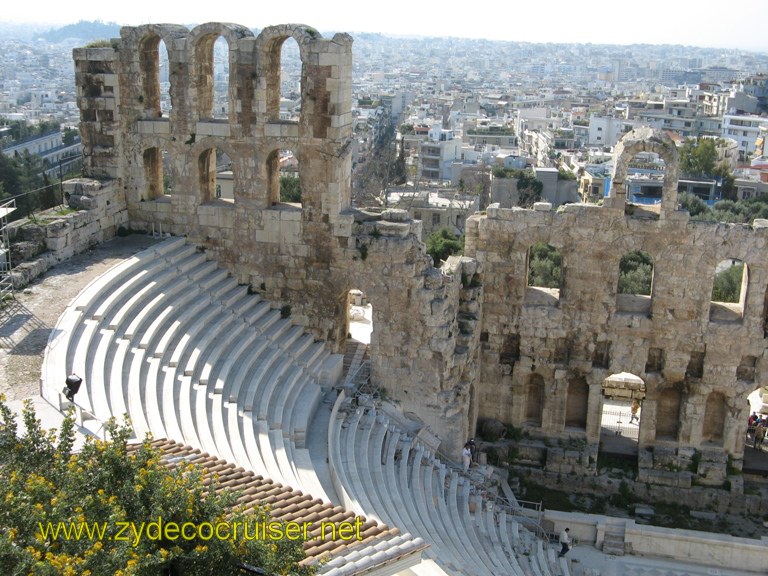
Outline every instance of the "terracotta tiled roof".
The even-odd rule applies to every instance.
[[[204,471],[204,483],[209,483],[217,475],[218,485],[217,490],[234,490],[241,493],[237,503],[246,507],[269,506],[270,515],[276,520],[284,522],[312,522],[311,539],[304,544],[306,557],[301,564],[314,564],[324,560],[318,567],[318,573],[330,576],[348,576],[364,573],[391,563],[400,563],[411,556],[413,564],[420,562],[421,553],[428,545],[419,537],[414,537],[409,534],[400,534],[399,530],[362,517],[361,538],[352,540],[321,538],[321,524],[326,523],[356,522],[356,515],[342,507],[328,504],[258,475],[194,448],[165,439],[151,441],[152,446],[162,454],[162,462],[170,468],[180,461],[190,462],[200,466]],[[130,450],[137,450],[139,445],[131,445]]]

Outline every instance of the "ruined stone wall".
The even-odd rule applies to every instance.
[[[765,382],[768,370],[765,353],[768,228],[760,220],[753,226],[692,222],[671,196],[676,187],[677,157],[668,155],[664,200],[656,212],[625,205],[621,177],[605,206],[571,204],[556,210],[502,209],[492,205],[485,215],[476,215],[467,220],[465,255],[475,258],[483,269],[483,313],[481,325],[481,368],[478,384],[479,419],[494,418],[544,437],[581,438],[595,446],[599,440],[603,381],[610,375],[626,371],[643,378],[646,388],[639,439],[641,468],[672,471],[678,465],[661,462],[671,454],[689,461],[696,449],[703,455],[698,474],[720,484],[725,478],[728,455],[738,464],[743,455],[749,393]],[[620,258],[626,253],[638,250],[648,253],[654,262],[651,297],[617,294]],[[528,286],[529,248],[540,241],[558,249],[563,257],[560,291]],[[747,264],[747,286],[742,305],[711,302],[713,279],[719,261],[736,258]],[[584,426],[565,426],[570,383],[584,380],[588,386],[588,406]],[[658,133],[629,134],[618,153],[619,167],[644,146],[658,147],[663,139]],[[661,412],[669,408],[671,398],[680,398],[676,434],[657,428]],[[540,421],[531,420],[531,381],[544,383]],[[719,436],[707,428],[715,412],[723,417]],[[646,471],[651,482],[661,475]]]
[[[421,223],[409,220],[404,210],[372,215],[350,209],[352,117],[352,39],[344,33],[325,40],[314,28],[296,24],[267,27],[257,36],[238,24],[206,23],[191,30],[179,25],[150,25],[124,28],[112,48],[76,49],[75,54],[87,175],[111,179],[124,195],[132,229],[162,227],[163,231],[190,237],[236,276],[277,305],[291,305],[291,318],[342,351],[347,334],[347,291],[361,288],[373,305],[372,378],[408,411],[414,412],[440,436],[446,449],[457,453],[473,428],[472,382],[475,378],[481,288],[462,284],[479,273],[476,263],[468,259],[455,261],[443,271],[434,268],[421,240]],[[290,122],[279,119],[281,46],[288,37],[297,41],[302,64],[300,120]],[[222,36],[229,48],[228,118],[215,117],[213,106],[213,44]],[[297,159],[302,196],[300,205],[280,203],[278,156],[280,150],[291,150]],[[215,198],[216,150],[224,151],[232,162],[234,201]],[[163,116],[160,105],[159,56],[161,39],[168,52],[171,112]],[[115,111],[110,117],[99,114],[101,108]],[[170,195],[165,181],[173,182]]]
[[[645,395],[639,441],[641,481],[690,486],[692,473],[700,483],[722,484],[729,465],[739,467],[743,452],[748,393],[765,382],[766,287],[768,283],[767,227],[694,223],[677,206],[677,150],[667,136],[648,130],[632,131],[617,147],[612,189],[603,207],[575,204],[556,210],[501,209],[497,205],[467,220],[465,258],[452,258],[440,269],[434,268],[421,240],[421,223],[394,209],[378,215],[350,209],[352,39],[344,33],[327,40],[304,24],[268,27],[257,36],[235,24],[208,23],[192,29],[169,24],[123,28],[111,47],[74,50],[87,177],[109,181],[116,202],[125,202],[132,229],[162,226],[164,231],[189,236],[235,275],[278,305],[291,305],[292,319],[341,350],[346,339],[348,290],[361,288],[373,304],[372,377],[390,396],[432,428],[455,456],[479,420],[494,418],[529,430],[535,437],[571,437],[584,448],[545,456],[548,468],[562,472],[590,470],[598,446],[604,382],[612,373],[629,372],[644,380]],[[631,156],[642,151],[657,151],[666,162],[662,204],[654,209],[627,205],[625,180]],[[280,52],[286,38],[297,40],[302,63],[300,120],[280,121]],[[559,290],[527,286],[529,248],[540,241],[560,250],[563,263]],[[652,295],[617,294],[620,258],[639,249],[654,259]],[[717,264],[727,258],[746,262],[746,289],[739,304],[711,303],[712,284]],[[229,47],[228,117],[214,117],[213,44],[221,36]],[[302,192],[301,204],[280,203],[278,151],[290,149],[298,160]],[[232,161],[234,200],[215,198],[216,150],[224,151]],[[160,108],[159,53],[161,39],[168,51],[171,109],[164,117]],[[686,476],[673,471],[688,465],[697,469]],[[165,188],[166,178],[174,183],[170,195]]]

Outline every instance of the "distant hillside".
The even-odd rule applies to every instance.
[[[86,42],[101,39],[119,38],[121,26],[116,23],[106,23],[99,21],[81,21],[75,24],[71,24],[57,29],[53,29],[41,34],[41,37],[48,41],[56,43],[75,38]]]

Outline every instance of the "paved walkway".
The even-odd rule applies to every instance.
[[[131,235],[123,238],[116,238],[56,266],[16,295],[16,299],[0,309],[0,394],[4,394],[7,400],[18,400],[39,394],[42,360],[49,335],[67,305],[88,283],[122,260],[144,249],[158,241],[147,235]],[[62,383],[66,376],[62,374]]]
[[[567,556],[571,562],[571,576],[754,576],[758,573],[717,568],[710,565],[701,565],[648,557],[625,555],[627,556],[613,556],[604,554],[592,546],[584,545],[576,545]]]

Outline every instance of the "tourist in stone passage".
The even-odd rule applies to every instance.
[[[558,557],[562,557],[567,554],[571,547],[571,541],[569,535],[570,529],[566,527],[560,534],[559,540],[562,547]]]
[[[473,437],[468,442],[471,454],[471,462],[477,464],[478,462],[478,455],[477,446]]]
[[[636,421],[639,422],[638,412],[640,408],[640,403],[638,399],[633,399],[631,407],[631,411],[630,424]]]
[[[462,458],[464,471],[467,472],[470,466],[472,458],[472,452],[468,441],[464,446],[462,453]]]
[[[753,448],[759,449],[763,442],[765,437],[766,431],[766,420],[761,418],[757,423],[755,427]]]

